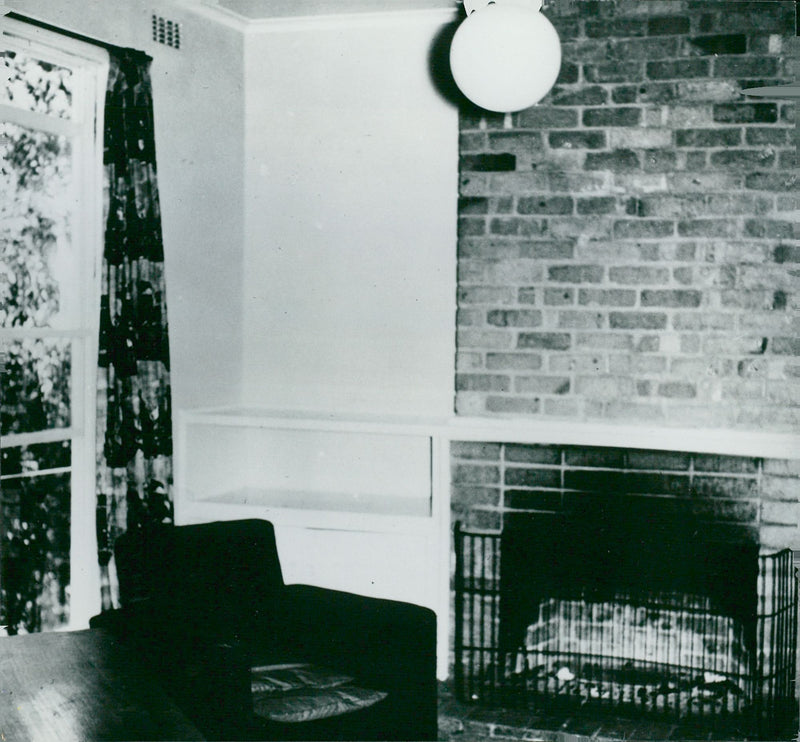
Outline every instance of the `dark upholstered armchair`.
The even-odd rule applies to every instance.
[[[105,625],[138,650],[145,661],[155,667],[167,691],[209,739],[436,740],[436,619],[432,611],[418,606],[303,585],[284,585],[272,524],[260,519],[165,527],[145,532],[130,532],[118,539],[115,550],[122,608],[95,618],[92,625]]]

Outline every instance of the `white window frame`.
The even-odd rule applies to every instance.
[[[3,120],[39,130],[70,137],[72,145],[75,212],[71,229],[73,245],[80,246],[81,274],[79,327],[67,329],[0,329],[0,345],[19,339],[61,337],[70,338],[72,356],[71,427],[8,435],[0,439],[0,447],[7,448],[67,440],[71,442],[70,483],[71,487],[69,620],[64,629],[73,630],[87,627],[89,618],[100,610],[100,585],[95,522],[95,475],[96,469],[95,434],[100,282],[103,246],[103,115],[109,59],[107,51],[100,47],[5,17],[0,17],[0,31],[5,49],[12,49],[71,69],[73,73],[73,116],[68,120],[27,111],[0,103],[0,116]],[[57,473],[61,470],[49,470],[41,473]]]

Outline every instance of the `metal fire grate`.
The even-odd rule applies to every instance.
[[[751,735],[774,738],[791,724],[795,714],[794,687],[796,659],[797,593],[790,549],[758,558],[758,601],[754,632],[739,620],[716,611],[713,603],[703,596],[653,593],[644,602],[640,596],[618,594],[612,599],[597,600],[587,596],[546,598],[540,602],[537,614],[531,617],[522,646],[501,648],[500,533],[469,532],[455,524],[455,635],[454,678],[456,694],[463,701],[499,707],[531,707],[551,712],[600,711],[623,715],[671,718],[701,728],[716,729],[731,723]]]

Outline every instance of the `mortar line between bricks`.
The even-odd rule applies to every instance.
[[[511,469],[532,469],[595,472],[601,473],[614,472],[625,474],[660,474],[676,476],[685,476],[690,478],[690,486],[693,482],[695,477],[709,477],[729,479],[755,479],[760,487],[760,473],[758,469],[754,472],[708,471],[692,469],[691,475],[689,469],[649,469],[606,466],[607,467],[579,465],[572,465],[564,463],[554,464],[519,462],[508,462],[507,467]],[[553,489],[555,488],[540,487],[544,489]],[[562,474],[562,488],[564,479]],[[595,446],[599,449],[603,446]]]

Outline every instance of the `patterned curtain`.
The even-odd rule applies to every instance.
[[[104,158],[105,178],[105,241],[102,268],[98,378],[96,517],[103,611],[118,605],[118,589],[113,561],[114,540],[123,532],[172,522],[172,445],[169,358],[162,238],[157,186],[149,57],[131,50],[110,49],[110,65],[105,106]]]

